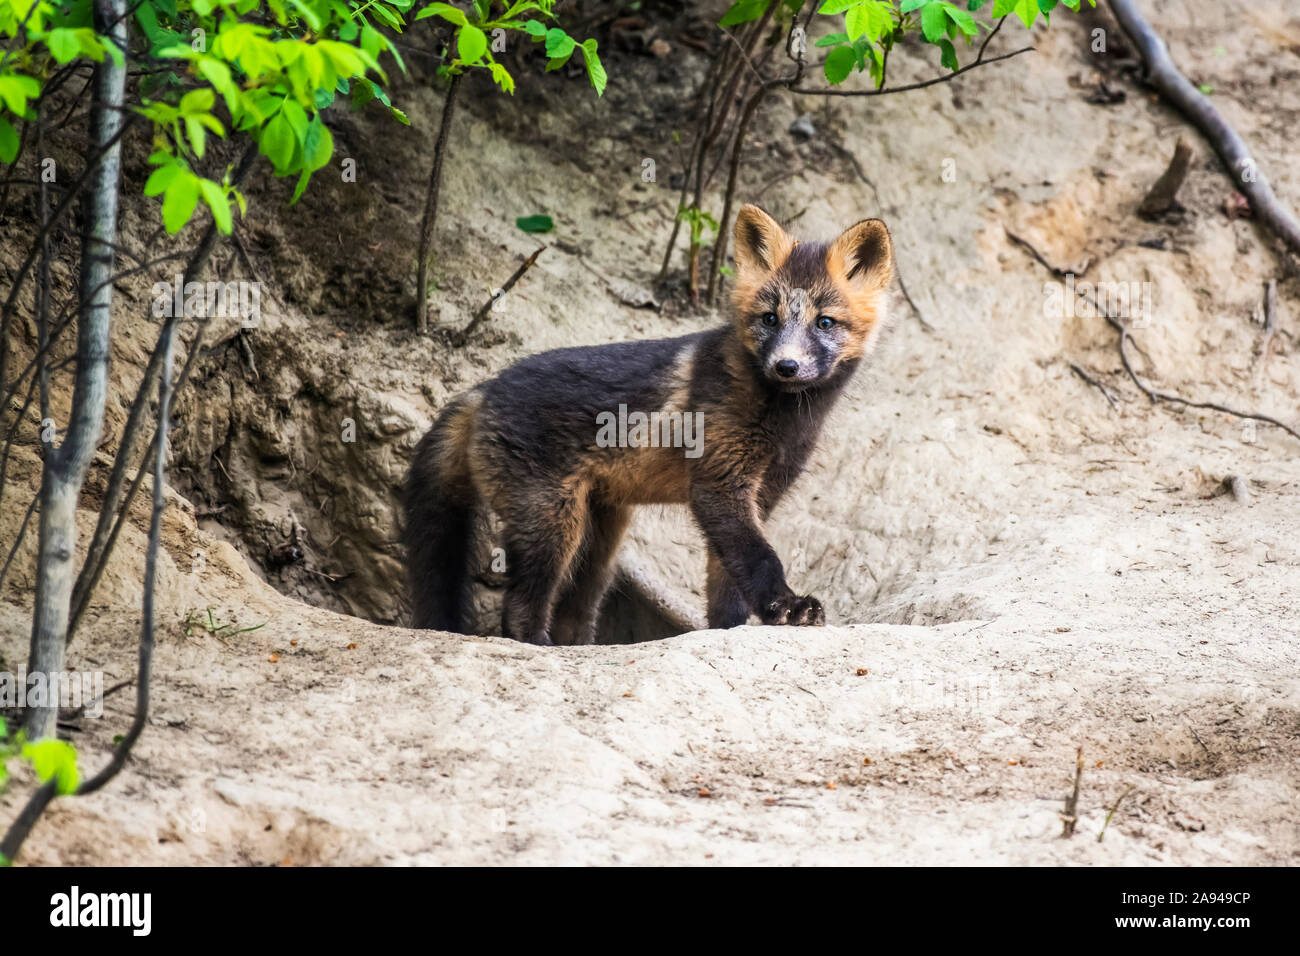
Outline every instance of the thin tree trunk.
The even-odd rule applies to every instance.
[[[166,324],[158,348],[162,357],[159,391],[158,434],[154,461],[152,506],[143,587],[143,609],[136,684],[137,694],[136,711],[129,729],[118,743],[108,764],[94,776],[82,782],[76,790],[76,795],[88,795],[101,789],[123,769],[131,751],[147,724],[150,700],[152,658],[155,642],[154,604],[162,519],[166,504],[165,470],[168,426],[173,390],[171,383],[175,327]],[[15,860],[23,844],[45,810],[57,794],[56,780],[50,780],[33,793],[0,842],[0,865],[7,865]]]
[[[420,229],[417,265],[417,329],[422,335],[428,331],[428,268],[432,235],[436,222],[443,165],[454,110],[456,93],[463,74],[452,74],[445,99],[427,192],[426,203]]]
[[[170,315],[164,319],[158,341],[142,376],[138,392],[132,403],[102,500],[99,518],[86,557],[73,589],[71,615],[65,643],[70,644],[95,587],[111,553],[110,533],[127,473],[132,460],[136,437],[143,425],[144,413],[153,382],[164,359],[164,342],[170,340],[181,315]],[[219,239],[215,220],[210,223],[186,264],[181,281],[182,290],[199,280]],[[231,180],[233,186],[240,186],[255,163],[258,155],[256,144],[250,143],[242,154]],[[192,354],[200,348],[202,330],[195,337],[191,347]]]
[[[64,668],[64,651],[74,573],[73,564],[76,540],[76,507],[81,487],[101,434],[107,384],[113,261],[121,155],[118,134],[122,124],[126,69],[124,56],[118,64],[109,56],[95,66],[88,162],[100,156],[91,184],[82,249],[80,285],[83,296],[78,332],[77,365],[70,422],[61,446],[47,449],[42,478],[36,591],[28,675],[44,675],[47,687],[57,687],[57,676]],[[127,46],[126,0],[95,0],[95,30],[124,52]],[[25,729],[29,740],[55,735],[58,702],[48,699],[26,710]]]

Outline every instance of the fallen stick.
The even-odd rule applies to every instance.
[[[537,248],[506,281],[500,289],[492,294],[476,313],[466,327],[454,336],[453,343],[456,347],[461,347],[467,342],[469,337],[487,316],[496,302],[507,294],[519,280],[532,266],[540,255],[548,246],[543,245]]]
[[[1291,212],[1282,206],[1240,135],[1226,122],[1214,106],[1176,67],[1164,42],[1152,29],[1139,11],[1135,0],[1110,0],[1110,5],[1120,25],[1139,52],[1145,64],[1147,81],[1201,131],[1213,147],[1228,170],[1238,190],[1247,198],[1257,220],[1272,230],[1294,254],[1300,255],[1300,223]]]

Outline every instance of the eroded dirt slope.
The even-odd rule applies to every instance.
[[[436,302],[441,323],[458,328],[535,244],[512,225],[516,216],[548,211],[558,222],[548,248],[477,341],[462,351],[409,334],[404,294],[423,160],[436,127],[436,98],[412,89],[414,130],[373,150],[381,117],[339,118],[340,141],[359,156],[359,184],[329,181],[290,210],[286,183],[252,184],[256,223],[233,273],[254,272],[273,292],[258,330],[220,329],[198,385],[180,404],[174,452],[183,499],[170,514],[156,716],[128,776],[91,800],[58,803],[27,845],[29,862],[944,862],[1287,863],[1297,859],[1299,472],[1295,440],[1225,416],[1150,405],[1126,379],[1104,320],[1052,309],[1055,279],[1007,236],[1008,229],[1087,281],[1151,283],[1153,306],[1137,368],[1160,386],[1296,419],[1300,396],[1295,335],[1300,289],[1249,222],[1224,214],[1231,190],[1200,141],[1178,220],[1146,224],[1133,211],[1185,130],[1063,16],[1031,53],[919,93],[860,102],[774,102],[755,134],[743,189],[802,233],[828,235],[865,214],[889,220],[915,311],[896,293],[892,330],[833,418],[814,462],[771,525],[794,582],[826,600],[833,628],[706,631],[641,646],[550,650],[385,627],[309,604],[383,621],[402,620],[392,495],[412,446],[447,397],[539,348],[692,331],[714,320],[670,304],[660,313],[622,304],[617,289],[650,284],[676,198],[667,103],[690,83],[654,61],[601,103],[567,89],[548,104],[474,100],[456,122],[465,150],[449,164]],[[1283,200],[1300,208],[1295,149],[1300,18],[1279,1],[1239,17],[1212,4],[1153,2],[1176,58],[1249,139]],[[108,685],[131,673],[141,536],[136,529],[115,560],[72,666],[104,668]],[[647,509],[635,525],[628,552],[696,602],[701,568],[695,531],[672,509]],[[6,660],[24,651],[31,558],[21,555],[1,608]],[[131,702],[119,694],[77,740],[92,762],[127,721]],[[1262,362],[1255,314],[1265,279],[1280,279],[1277,350]],[[1081,745],[1085,759],[1078,836],[1061,841],[1059,816]],[[215,636],[180,622],[210,605],[217,620],[260,630]],[[126,399],[142,353],[119,347],[113,374]],[[818,135],[797,145],[785,128],[808,109]],[[902,53],[898,75],[929,76],[928,58]],[[18,457],[12,480],[35,486],[36,460]],[[1128,97],[1105,107],[1091,102],[1100,80]],[[1225,475],[1245,478],[1248,497],[1216,494]],[[1072,363],[1115,391],[1115,406],[1071,369]],[[22,515],[9,495],[0,518],[7,533]],[[641,182],[644,158],[658,158],[659,183]],[[833,144],[856,156],[871,185]],[[275,568],[288,545],[303,555]]]

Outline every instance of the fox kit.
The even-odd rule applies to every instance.
[[[830,243],[798,243],[757,206],[745,205],[736,219],[733,318],[728,326],[677,338],[562,349],[532,356],[451,402],[418,445],[404,488],[404,536],[415,627],[465,631],[470,600],[469,558],[477,514],[490,507],[503,523],[507,581],[502,628],[509,638],[540,644],[593,644],[600,605],[611,580],[615,552],[635,504],[687,503],[707,542],[707,614],[710,627],[737,627],[753,614],[769,625],[823,625],[825,612],[816,597],[798,595],[787,585],[781,561],[762,533],[764,521],[804,467],[827,413],[867,350],[884,318],[884,295],[894,273],[890,233],[879,219],[859,221]]]

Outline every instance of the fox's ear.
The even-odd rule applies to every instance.
[[[869,294],[883,291],[892,280],[894,269],[894,256],[891,237],[885,224],[880,219],[868,219],[859,222],[845,230],[832,244],[828,257],[828,265],[833,274],[840,276],[860,293]]]
[[[734,230],[736,265],[739,273],[755,271],[770,272],[782,264],[794,246],[794,242],[772,217],[755,205],[747,204],[739,209]]]

